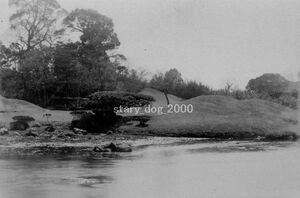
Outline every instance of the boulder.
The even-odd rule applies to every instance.
[[[87,134],[89,133],[85,130],[77,128],[73,128],[73,132],[76,134],[88,135]]]
[[[29,124],[27,122],[23,121],[13,121],[15,122],[11,122],[10,125],[10,130],[18,130],[23,131],[29,128]]]
[[[47,132],[54,132],[55,130],[55,128],[51,125],[52,126],[47,126],[44,130]]]
[[[61,138],[66,138],[66,136],[62,133],[61,133],[56,137]]]
[[[132,152],[132,149],[128,146],[123,146],[125,145],[121,146],[113,143],[111,143],[108,145],[103,147],[99,146],[95,146],[93,149],[94,152],[102,152],[100,153],[107,152]]]
[[[72,133],[65,133],[64,135],[65,137],[74,138],[76,137],[76,134]]]
[[[8,129],[4,128],[2,128],[0,129],[0,133],[1,137],[3,135],[8,135],[9,133]]]
[[[94,152],[104,152],[104,149],[101,147],[95,146],[93,149]]]
[[[25,134],[25,136],[32,137],[37,137],[38,135],[39,134],[32,132],[31,130],[29,131]]]
[[[135,126],[138,127],[142,127],[140,128],[148,127],[148,124],[145,123],[148,122],[144,120],[140,120],[140,123]]]
[[[34,121],[36,120],[33,117],[29,116],[24,116],[20,115],[22,116],[15,116],[12,118],[14,121],[10,123],[10,130],[22,130],[20,131],[28,129],[30,125],[28,124]]]
[[[36,123],[32,125],[32,127],[39,128],[41,127],[41,124],[40,123]]]
[[[110,143],[110,144],[104,147],[104,149],[110,149],[112,153],[113,152],[132,152],[132,151],[131,147],[123,145],[119,145],[112,143]]]

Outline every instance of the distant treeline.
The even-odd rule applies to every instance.
[[[274,102],[293,108],[297,108],[298,91],[300,87],[300,82],[292,82],[287,80],[279,74],[265,74],[257,78],[249,80],[249,81],[245,89],[243,90],[233,88],[233,84],[227,82],[222,89],[213,89],[201,83],[194,81],[185,81],[181,78],[181,74],[175,69],[171,69],[164,74],[160,73],[153,76],[148,85],[149,86],[160,90],[180,97],[184,99],[187,99],[202,95],[221,95],[230,96],[239,100],[250,99],[262,99]]]
[[[103,91],[118,91],[137,92],[146,87],[152,87],[169,94],[173,94],[182,98],[187,99],[202,95],[229,95],[238,99],[259,98],[274,101],[295,108],[297,96],[296,86],[279,75],[273,74],[266,74],[256,79],[250,80],[245,90],[233,90],[231,83],[224,84],[224,89],[214,90],[200,82],[183,80],[180,73],[177,69],[171,69],[166,72],[153,75],[149,81],[145,77],[146,72],[141,72],[124,66],[126,56],[114,52],[121,45],[117,35],[114,31],[114,25],[112,19],[90,9],[78,9],[68,12],[60,6],[56,0],[9,0],[9,4],[15,11],[10,17],[10,30],[16,37],[15,41],[6,46],[0,42],[0,94],[6,97],[26,100],[44,107],[51,105],[51,100],[59,98],[75,98],[86,97],[96,92]],[[72,41],[74,35],[79,36],[79,41]]]

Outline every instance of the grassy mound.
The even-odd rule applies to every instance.
[[[125,131],[130,132],[134,132],[138,134],[152,134],[164,136],[181,136],[198,137],[221,138],[255,138],[259,136],[271,139],[295,139],[297,132],[297,112],[291,109],[278,104],[258,99],[244,100],[240,101],[226,96],[201,96],[180,102],[178,104],[193,105],[194,110],[193,113],[169,113],[162,115],[152,115],[152,117],[147,123],[149,127],[140,128],[133,125],[120,127]]]
[[[8,99],[2,96],[0,96],[0,111],[3,112],[7,111],[8,112],[19,111],[17,112],[28,111],[37,111],[35,112],[43,111],[44,109],[40,107],[29,102],[23,100],[13,99]]]
[[[0,96],[0,126],[3,126],[8,127],[9,123],[13,121],[13,117],[18,116],[29,116],[34,118],[35,120],[40,121],[46,121],[46,119],[43,115],[47,113],[47,114],[51,114],[51,116],[48,120],[54,121],[67,122],[71,122],[72,118],[72,117],[69,112],[65,111],[54,111],[48,110],[23,100],[13,99],[8,99],[4,97]]]
[[[155,89],[150,88],[146,88],[139,92],[139,94],[141,94],[148,95],[153,97],[156,100],[151,105],[155,107],[162,106],[166,106],[167,104],[167,102],[164,93]],[[169,94],[168,95],[168,96],[170,104],[176,104],[183,100],[183,99],[180,98],[176,96]]]

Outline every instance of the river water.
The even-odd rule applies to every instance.
[[[135,148],[132,153],[97,155],[90,157],[73,156],[37,157],[23,157],[4,159],[0,158],[0,198],[95,198],[182,198],[186,197],[191,198],[249,198],[300,198],[300,146],[298,142],[232,142],[195,142],[186,144],[182,143],[159,145]]]

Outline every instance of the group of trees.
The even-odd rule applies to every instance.
[[[57,97],[84,97],[97,91],[121,89],[125,91],[138,90],[143,84],[139,73],[122,65],[122,61],[126,59],[122,54],[114,54],[113,50],[117,48],[120,44],[117,35],[114,31],[114,25],[112,19],[97,12],[97,11],[89,9],[76,9],[69,13],[61,7],[56,0],[9,0],[9,6],[15,11],[10,17],[10,27],[11,31],[16,37],[15,41],[6,46],[0,43],[0,82],[1,94],[7,97],[23,99],[43,106],[47,106],[52,98]],[[77,35],[79,35],[79,39],[73,42],[69,41]]]
[[[199,82],[193,81],[184,81],[182,77],[181,78],[181,74],[177,69],[173,68],[164,73],[160,73],[153,75],[149,83],[149,86],[153,88],[157,89],[165,93],[166,94],[172,94],[185,99],[189,99],[198,96],[203,95],[207,95],[211,93],[211,89],[207,86],[206,86]]]
[[[235,98],[239,100],[250,99],[261,99],[270,101],[281,104],[288,107],[296,109],[297,108],[298,92],[300,86],[299,82],[295,82],[289,81],[279,74],[267,73],[253,79],[249,80],[245,90],[233,89],[231,83],[226,83],[224,89],[214,90],[210,93],[213,95],[227,95]]]
[[[297,108],[298,92],[300,86],[299,82],[295,82],[289,81],[279,74],[265,74],[257,78],[253,79],[251,79],[248,83],[246,89],[247,90],[255,93],[255,97],[258,98],[272,101],[292,108]]]
[[[23,99],[42,106],[47,106],[53,98],[80,97],[86,97],[93,93],[101,91],[118,91],[137,92],[148,85],[162,91],[166,94],[172,94],[187,99],[201,95],[229,95],[239,99],[258,98],[270,100],[292,107],[296,107],[297,91],[291,83],[279,75],[273,74],[266,74],[258,78],[250,80],[245,91],[232,89],[232,85],[227,83],[224,89],[213,90],[207,86],[195,81],[184,81],[178,69],[171,69],[166,72],[153,75],[150,80],[145,80],[145,71],[139,72],[123,65],[126,57],[113,51],[121,45],[117,35],[114,31],[114,25],[112,19],[90,9],[78,9],[68,12],[60,6],[56,0],[9,0],[9,6],[15,11],[10,17],[10,28],[16,39],[8,45],[0,44],[0,87],[1,95],[12,98]],[[73,38],[79,35],[79,39]]]
[[[176,69],[171,69],[164,73],[159,73],[153,76],[149,83],[148,87],[149,86],[162,91],[166,93],[172,94],[180,97],[184,99],[187,99],[202,95],[221,95],[230,96],[239,100],[249,99],[253,99],[253,98],[266,100],[281,104],[293,108],[297,108],[298,92],[299,87],[300,89],[300,82],[295,82],[289,81],[279,74],[264,74],[254,79],[249,80],[245,90],[233,88],[233,84],[228,82],[225,85],[223,89],[212,89],[200,83],[193,81],[184,81],[181,76],[180,72]]]

